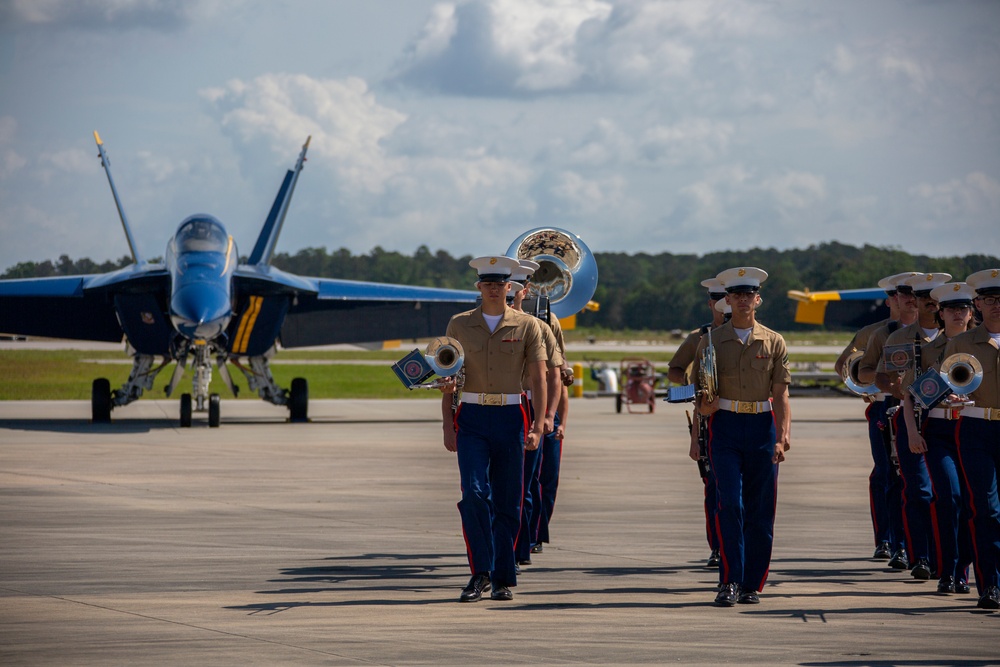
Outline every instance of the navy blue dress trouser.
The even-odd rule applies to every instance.
[[[937,571],[936,549],[933,543],[933,530],[931,522],[931,503],[933,496],[929,472],[923,454],[912,453],[909,448],[908,431],[902,411],[903,407],[894,416],[896,431],[897,452],[903,485],[902,501],[903,505],[903,524],[908,546],[911,566],[919,558],[927,559],[931,566],[931,571]]]
[[[968,568],[972,560],[972,549],[969,522],[968,497],[962,477],[956,447],[957,421],[939,418],[928,418],[924,424],[922,434],[927,445],[927,451],[924,456],[930,475],[933,493],[932,510],[932,523],[935,529],[936,560],[939,577],[952,576],[957,580],[968,581]]]
[[[971,525],[977,588],[981,596],[986,588],[1000,585],[1000,500],[998,496],[998,472],[1000,468],[1000,422],[967,417],[959,419],[957,443],[959,458],[971,503]]]
[[[773,528],[776,508],[778,465],[772,462],[776,432],[772,413],[740,414],[720,410],[712,415],[708,422],[709,434],[708,453],[716,484],[717,509],[716,520],[721,556],[719,580],[721,584],[737,583],[745,590],[761,591],[768,575],[773,542]]]
[[[870,509],[874,534],[875,546],[887,541],[893,551],[904,548],[904,537],[901,503],[901,480],[895,471],[891,461],[884,431],[888,426],[888,419],[885,413],[886,407],[885,401],[877,401],[868,405],[866,412],[873,465],[869,480]]]
[[[533,497],[538,498],[538,502],[533,502],[530,519],[530,541],[532,546],[536,544],[549,541],[549,533],[548,526],[554,511],[559,479],[563,441],[556,438],[554,432],[545,435],[540,448],[540,462],[532,491]],[[554,425],[559,426],[561,422],[560,414],[556,413]]]
[[[492,586],[516,586],[514,550],[520,522],[521,511],[525,433],[527,426],[527,414],[521,405],[491,406],[461,403],[456,417],[457,431],[457,456],[461,481],[462,499],[458,504],[472,574],[491,573]]]

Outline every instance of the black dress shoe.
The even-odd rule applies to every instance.
[[[962,594],[968,594],[971,590],[967,580],[960,578],[955,582],[955,592]]]
[[[491,584],[489,573],[480,573],[472,576],[468,584],[462,591],[460,598],[460,602],[475,602],[481,599],[483,592],[490,590]]]
[[[731,583],[723,584],[715,600],[716,605],[730,607],[736,604],[740,596],[740,588],[739,584]]]
[[[984,594],[979,600],[977,604],[978,608],[993,610],[1000,609],[1000,588],[993,586],[988,588]]]
[[[887,560],[891,558],[892,554],[890,546],[888,541],[883,541],[876,548],[873,555],[873,559],[880,560]]]
[[[706,567],[714,568],[719,566],[720,562],[720,551],[717,549],[711,551],[710,555],[706,563]]]
[[[913,566],[911,570],[911,574],[915,579],[924,580],[929,580],[931,573],[928,560],[924,558],[919,558]]]
[[[744,590],[739,597],[738,602],[740,604],[759,604],[760,600],[758,592],[753,590]]]
[[[955,593],[956,589],[954,577],[950,576],[944,576],[939,579],[937,588],[937,592],[942,594]]]
[[[905,548],[897,550],[888,563],[889,568],[904,570],[909,568],[909,560]]]
[[[530,552],[533,554],[542,553],[543,551],[543,543],[540,542],[535,544],[531,547]]]
[[[530,556],[529,558],[519,559],[516,564],[519,565],[531,565],[531,561]]]
[[[513,599],[513,594],[507,586],[499,585],[491,592],[491,600],[509,601]]]
[[[520,566],[515,563],[514,569],[516,575],[520,575],[522,573],[521,570]]]

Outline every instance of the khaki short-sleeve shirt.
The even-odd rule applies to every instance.
[[[531,315],[543,340],[547,357],[546,366],[549,369],[557,369],[562,367],[564,362],[558,344],[556,337],[552,329],[543,321]],[[524,389],[529,389],[529,379],[526,367],[522,373],[521,384]]]
[[[447,328],[447,336],[455,338],[462,344],[465,356],[464,364],[465,378],[464,390],[473,393],[496,393],[514,394],[522,392],[521,379],[526,363],[547,360],[545,345],[535,317],[507,307],[495,330],[491,333],[482,313],[481,306],[453,316]]]
[[[960,334],[949,341],[945,348],[944,359],[956,353],[966,353],[975,357],[983,367],[983,379],[978,389],[969,396],[975,402],[977,407],[1000,408],[1000,351],[984,326],[980,325],[974,329]]]
[[[773,384],[790,384],[791,378],[785,341],[781,335],[758,323],[754,325],[745,344],[740,340],[731,321],[712,331],[712,342],[715,348],[719,396],[730,400],[749,401],[766,401],[771,398]],[[701,359],[701,354],[708,344],[708,336],[704,335],[700,341],[697,352],[697,359]]]
[[[884,325],[873,332],[864,349],[864,354],[858,365],[859,370],[867,370],[871,372],[877,372],[881,359],[885,343],[890,334],[889,328],[889,324]]]
[[[568,363],[566,356],[566,348],[564,334],[558,318],[551,314],[550,315],[549,325],[555,337],[558,349],[562,359],[562,363],[560,366]]]
[[[693,366],[695,361],[699,343],[703,335],[701,327],[689,333],[688,335],[678,348],[668,364],[668,369],[679,369],[683,371],[686,379],[690,380],[693,376]]]
[[[889,318],[875,323],[867,325],[858,331],[847,346],[844,351],[849,354],[855,351],[861,350],[865,350],[873,333],[877,330],[885,326],[890,322]]]

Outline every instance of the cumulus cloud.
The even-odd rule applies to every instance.
[[[415,247],[435,239],[475,238],[480,225],[497,230],[497,238],[506,237],[496,221],[533,215],[535,206],[529,194],[534,171],[523,161],[505,156],[483,144],[483,136],[450,126],[442,119],[415,119],[379,102],[364,80],[353,78],[338,80],[318,79],[302,75],[266,74],[249,81],[234,80],[220,88],[202,92],[225,130],[244,148],[265,141],[276,159],[287,162],[289,146],[311,134],[310,165],[319,172],[316,177],[329,179],[321,207],[323,217],[335,223],[337,244],[351,240],[354,246],[369,247],[380,245]],[[342,223],[346,220],[359,221],[347,233]]]
[[[398,67],[396,80],[417,87],[459,95],[514,96],[629,89],[689,74],[698,53],[697,43],[699,39],[715,40],[769,32],[771,20],[764,7],[743,3],[697,0],[670,2],[582,0],[489,0],[481,2],[445,3],[437,6],[420,34],[412,41]]]
[[[313,136],[314,153],[329,159],[342,179],[357,187],[376,192],[399,167],[385,152],[381,144],[407,117],[402,113],[379,104],[363,79],[355,78],[341,80],[317,79],[306,75],[266,74],[249,81],[233,80],[222,88],[205,90],[201,93],[221,115],[221,125],[245,143],[251,143],[261,138],[267,139],[276,155],[286,155],[288,146]]]

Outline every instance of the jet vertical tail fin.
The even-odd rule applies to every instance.
[[[269,264],[280,233],[297,180],[306,160],[306,155],[311,139],[311,134],[303,146],[295,166],[287,172],[248,261],[249,265],[260,265]]]
[[[94,135],[102,165],[106,173],[112,193],[114,198],[127,240],[134,263],[140,263],[144,262],[140,254],[125,213],[114,183],[110,169],[110,162],[103,147],[103,143],[96,129]]]

